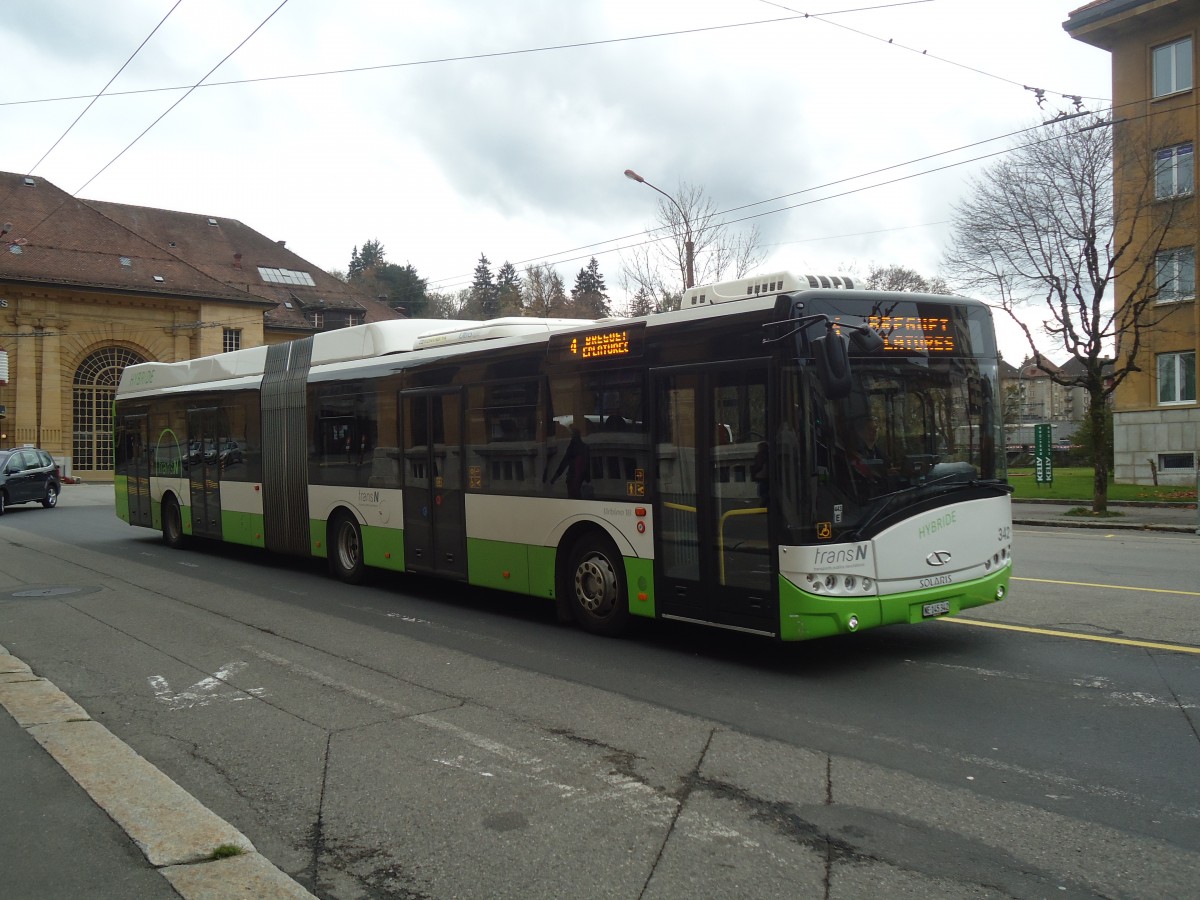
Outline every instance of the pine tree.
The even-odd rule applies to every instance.
[[[481,254],[480,258],[475,268],[471,290],[471,305],[473,310],[477,310],[481,318],[488,319],[497,317],[499,304],[497,287],[493,279],[489,261],[485,254]]]
[[[386,264],[378,271],[378,281],[381,287],[386,289],[389,306],[405,313],[411,318],[422,318],[428,316],[427,280],[419,276],[415,268],[410,264],[399,266],[392,264]]]
[[[603,276],[600,272],[597,259],[592,257],[587,266],[579,271],[571,295],[576,315],[591,318],[601,318],[611,314]]]
[[[505,261],[497,271],[496,288],[499,314],[506,315],[521,315],[524,311],[520,277],[515,267],[510,261]]]

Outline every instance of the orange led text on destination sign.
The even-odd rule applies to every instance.
[[[569,350],[572,355],[580,355],[583,359],[628,355],[630,351],[629,337],[627,330],[622,330],[582,336],[582,338],[573,338],[570,343]]]
[[[869,315],[865,323],[881,335],[884,340],[884,350],[943,352],[955,352],[956,340],[949,318],[937,317]]]

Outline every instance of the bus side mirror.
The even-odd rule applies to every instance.
[[[884,339],[877,331],[866,325],[850,330],[850,339],[858,352],[866,354],[874,354],[884,347]]]
[[[827,399],[843,399],[851,394],[851,381],[848,343],[847,338],[830,328],[826,335],[811,342],[811,347],[819,378]]]

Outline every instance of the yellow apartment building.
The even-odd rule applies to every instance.
[[[1200,25],[1200,4],[1193,0],[1097,0],[1071,12],[1063,27],[1075,39],[1111,52],[1115,156],[1113,190],[1116,198],[1141,196],[1148,180],[1153,180],[1153,197],[1164,209],[1170,203],[1180,210],[1151,261],[1156,299],[1150,313],[1158,323],[1144,334],[1136,358],[1139,370],[1119,385],[1114,397],[1115,480],[1125,483],[1194,483],[1200,442],[1200,407],[1197,403],[1197,352],[1200,339],[1200,306],[1196,299],[1196,253],[1198,236],[1195,203],[1195,149],[1200,133],[1196,71],[1197,30]],[[1116,297],[1129,297],[1135,289],[1134,280],[1148,268],[1141,264],[1116,275]],[[1139,229],[1150,227],[1147,215],[1123,222],[1118,214],[1117,233],[1137,236]],[[1117,347],[1118,357],[1128,349]]]

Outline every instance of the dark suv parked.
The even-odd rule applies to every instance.
[[[48,509],[56,505],[61,487],[61,480],[58,466],[48,452],[37,448],[23,447],[9,450],[0,450],[0,515],[4,514],[6,507],[11,504],[38,501]]]

